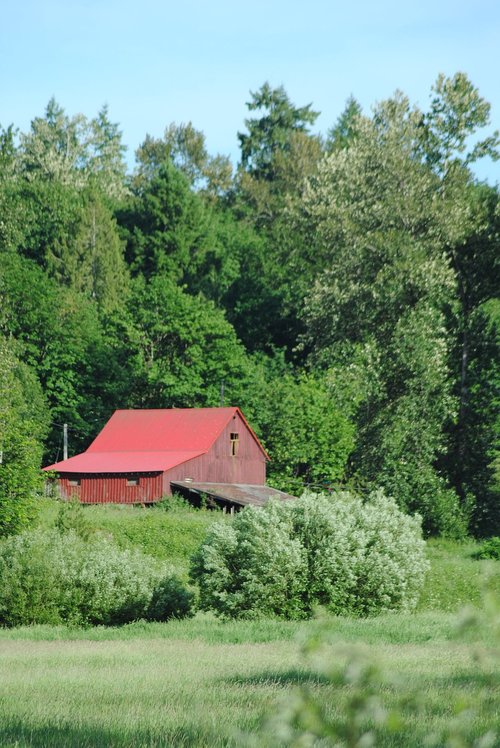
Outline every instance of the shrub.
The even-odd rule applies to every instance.
[[[174,575],[168,575],[159,580],[155,588],[148,608],[147,615],[148,620],[161,621],[166,621],[172,618],[178,619],[191,616],[194,612],[194,596],[192,592],[186,588],[182,582]]]
[[[474,558],[481,559],[491,559],[500,560],[500,537],[493,537],[485,541],[484,541],[478,551],[474,554]]]
[[[112,541],[97,534],[86,541],[72,531],[63,534],[57,530],[37,530],[6,539],[0,546],[0,623],[10,626],[37,623],[118,624],[149,616],[151,602],[161,593],[165,619],[170,615],[169,610],[174,610],[178,618],[189,610],[188,593],[183,607],[180,603],[180,585],[158,562],[138,551],[120,550]],[[174,596],[169,609],[168,591]]]
[[[408,610],[415,607],[428,565],[425,557],[419,517],[410,517],[400,511],[393,500],[377,490],[365,502],[350,493],[341,493],[331,496],[308,494],[294,502],[280,503],[269,502],[262,510],[249,507],[236,516],[232,525],[218,524],[213,527],[193,560],[192,577],[200,584],[200,607],[213,610],[221,616],[254,618],[269,615],[285,618],[299,618],[309,616],[318,604],[337,614],[361,616],[396,610]]]
[[[74,609],[74,604],[71,600],[72,581],[70,577],[65,577],[65,573],[73,567],[79,551],[77,538],[72,535],[62,537],[55,531],[35,531],[4,539],[0,548],[0,624],[11,626],[36,623],[54,624],[63,622],[64,614]]]
[[[254,618],[273,616],[295,619],[306,616],[302,599],[302,592],[305,582],[307,562],[304,550],[298,540],[293,538],[290,512],[283,511],[285,504],[270,502],[264,510],[246,509],[239,513],[232,524],[224,522],[217,523],[210,529],[206,539],[193,559],[192,578],[200,582],[200,607],[205,610],[212,609],[223,616]]]
[[[90,524],[85,516],[83,506],[77,498],[61,502],[55,523],[55,527],[63,534],[72,531],[78,536],[84,540],[89,540],[92,534],[93,530]]]
[[[155,587],[161,576],[160,568],[152,560],[137,550],[121,550],[111,540],[100,537],[98,541],[85,544],[76,569],[73,582],[77,599],[78,610],[81,622],[95,624],[119,624],[145,617]]]

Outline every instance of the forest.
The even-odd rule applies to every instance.
[[[500,157],[498,133],[490,128],[490,107],[464,72],[450,77],[439,75],[423,111],[399,91],[365,113],[353,97],[327,133],[317,134],[314,104],[295,105],[284,88],[265,83],[249,95],[248,114],[238,135],[241,159],[235,167],[227,156],[208,153],[204,136],[192,123],[170,123],[159,139],[147,134],[135,154],[135,167],[128,168],[120,129],[105,105],[94,117],[68,113],[53,98],[26,133],[5,122],[0,133],[0,536],[25,528],[36,508],[31,496],[41,486],[40,467],[62,458],[62,423],[69,425],[70,455],[85,449],[116,408],[240,406],[270,454],[269,484],[299,496],[305,488],[321,492],[341,486],[363,495],[382,487],[404,512],[421,514],[425,534],[459,538],[500,534],[499,290],[500,198],[498,187],[477,180],[472,169],[477,159]]]

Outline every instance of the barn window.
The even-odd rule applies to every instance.
[[[72,486],[80,486],[81,484],[81,479],[79,478],[73,478],[69,479],[69,485]]]
[[[129,477],[131,478],[127,478],[127,486],[138,486],[139,484],[139,477]]]
[[[239,442],[239,434],[231,431],[230,436],[231,452],[231,456],[235,456],[238,454]]]

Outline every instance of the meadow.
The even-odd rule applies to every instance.
[[[485,576],[489,575],[489,588],[500,592],[499,562],[476,561],[472,556],[477,544],[434,541],[427,546],[432,569],[416,613],[387,615],[368,620],[322,617],[305,623],[269,620],[221,622],[210,615],[198,613],[193,619],[163,623],[136,622],[122,627],[78,629],[59,626],[36,626],[0,630],[0,745],[5,746],[214,746],[293,744],[279,738],[284,715],[299,693],[308,693],[324,711],[324,719],[340,726],[349,721],[357,685],[350,675],[353,661],[375,665],[374,689],[385,709],[398,715],[379,735],[377,746],[420,746],[433,734],[434,745],[447,745],[446,739],[463,740],[448,745],[473,745],[473,740],[494,729],[499,733],[499,665],[491,621],[459,631],[463,604],[480,605]],[[215,516],[208,512],[119,509],[107,507],[84,510],[91,524],[111,534],[123,545],[148,543],[149,552],[171,560],[178,570],[187,573],[189,555]],[[40,521],[48,525],[54,520],[54,504],[46,503]],[[308,654],[307,642],[324,642],[319,651]],[[150,522],[163,529],[152,534]],[[363,719],[376,721],[377,716],[364,715]]]

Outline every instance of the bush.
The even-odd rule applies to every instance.
[[[90,524],[85,517],[83,506],[77,498],[72,499],[61,502],[55,523],[55,527],[63,534],[72,531],[79,537],[85,540],[89,540],[92,534],[93,530]]]
[[[334,614],[362,616],[397,610],[409,610],[415,608],[428,566],[425,556],[419,517],[410,517],[400,511],[393,500],[377,490],[365,502],[350,493],[341,493],[331,496],[307,494],[296,501],[283,503],[269,502],[263,509],[247,508],[236,516],[231,526],[221,522],[213,527],[193,560],[191,576],[200,584],[200,608],[213,610],[220,616],[254,618],[271,615],[283,618],[301,618],[310,616],[315,606],[322,605]]]
[[[186,588],[178,578],[173,576],[166,576],[158,582],[155,588],[148,608],[147,619],[157,621],[166,621],[172,618],[180,619],[193,615],[194,594]]]
[[[151,603],[161,595],[165,620],[173,609],[178,617],[188,613],[191,601],[187,590],[183,607],[179,602],[181,584],[156,561],[138,551],[121,550],[110,540],[97,534],[87,541],[72,532],[62,533],[57,530],[37,530],[6,539],[0,546],[0,623],[9,626],[39,623],[106,624],[119,624],[149,616]],[[168,600],[169,589],[173,596],[172,602]]]
[[[302,592],[304,587],[307,563],[305,552],[299,541],[292,537],[291,514],[285,510],[285,504],[270,502],[263,510],[248,508],[239,513],[232,524],[224,522],[217,523],[210,529],[205,541],[193,559],[192,578],[198,581],[200,586],[200,608],[207,610],[212,609],[226,617],[240,617],[253,618],[276,616],[293,619],[305,617],[302,602]]]
[[[478,551],[474,554],[474,558],[481,559],[489,559],[500,560],[500,537],[493,537],[485,541],[484,541]]]

